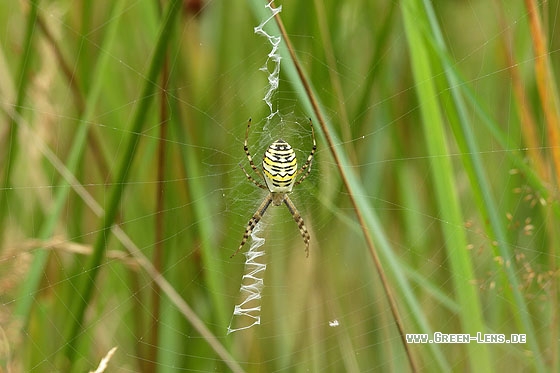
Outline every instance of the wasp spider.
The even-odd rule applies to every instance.
[[[248,134],[251,123],[251,119],[249,119],[246,131],[244,145],[244,149],[250,165],[254,172],[264,180],[266,185],[264,185],[249,174],[241,164],[240,165],[246,176],[251,182],[260,188],[270,192],[261,204],[249,222],[247,226],[240,245],[235,253],[231,257],[235,256],[241,249],[248,239],[257,224],[263,216],[271,203],[275,206],[279,206],[284,203],[292,215],[299,228],[300,233],[304,241],[306,248],[306,255],[309,256],[309,246],[310,236],[302,218],[296,207],[287,195],[292,192],[293,187],[303,182],[309,175],[314,154],[316,150],[316,144],[312,122],[310,121],[313,147],[304,165],[298,171],[296,156],[294,150],[286,141],[279,139],[271,144],[265,152],[262,164],[262,172],[256,167],[248,148]],[[303,175],[298,179],[299,175]]]

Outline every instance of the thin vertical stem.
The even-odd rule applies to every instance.
[[[167,90],[169,79],[169,56],[166,55],[163,67],[162,76],[160,106],[160,124],[157,167],[156,207],[155,224],[155,243],[152,261],[155,269],[158,273],[162,273],[162,262],[164,246],[164,229],[165,225],[164,212],[165,182],[165,170],[166,158],[165,160],[166,147],[167,125],[169,118],[167,99]],[[161,300],[160,288],[154,283],[152,284],[151,315],[151,332],[150,337],[151,341],[147,359],[149,372],[156,372],[157,357],[159,334],[159,327]]]

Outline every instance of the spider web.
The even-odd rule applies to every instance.
[[[264,282],[262,277],[267,266],[254,260],[264,255],[264,251],[258,251],[265,243],[265,239],[257,236],[263,227],[259,221],[250,236],[252,240],[249,251],[246,253],[245,272],[242,279],[242,283],[240,291],[242,295],[242,299],[241,303],[235,306],[231,322],[228,328],[228,334],[238,331],[247,329],[253,326],[260,324],[260,315],[261,307],[259,303]],[[281,12],[281,6],[277,8],[273,8],[270,3],[265,6],[271,12],[271,16],[254,29],[255,34],[263,35],[270,43],[272,47],[264,66],[260,69],[267,73],[269,88],[263,99],[269,108],[270,112],[266,119],[268,124],[279,113],[273,109],[273,105],[272,101],[274,94],[278,88],[281,58],[278,53],[278,46],[282,39],[278,36],[271,36],[263,29],[265,25]],[[239,319],[250,319],[240,321],[241,326],[232,329],[232,324]],[[272,71],[269,71],[269,62],[272,62]]]
[[[85,11],[72,2],[39,3],[40,21],[35,22],[36,55],[30,59],[32,73],[24,103],[16,106],[27,11],[20,3],[6,2],[1,5],[0,101],[6,118],[0,129],[3,171],[11,145],[20,148],[12,162],[12,182],[0,190],[5,201],[0,266],[3,309],[0,313],[0,366],[7,371],[60,371],[60,358],[70,346],[80,357],[76,370],[91,371],[107,364],[107,371],[182,371],[235,370],[212,346],[212,340],[197,329],[189,309],[246,371],[298,370],[347,371],[403,370],[408,368],[395,325],[347,195],[327,146],[320,138],[311,176],[291,195],[313,236],[308,260],[289,212],[272,207],[264,217],[259,235],[266,238],[267,253],[251,268],[246,263],[256,260],[253,237],[244,268],[239,260],[228,260],[239,244],[245,225],[263,198],[263,191],[249,184],[237,164],[246,162],[242,146],[248,117],[254,118],[248,142],[257,165],[269,143],[281,137],[289,141],[301,161],[310,151],[309,115],[286,74],[269,63],[260,71],[272,45],[253,33],[255,24],[268,19],[271,10],[259,5],[261,13],[246,4],[210,1],[194,13],[188,0],[178,33],[181,39],[169,53],[169,70],[175,74],[168,88],[156,81],[156,95],[170,94],[164,104],[183,127],[169,126],[167,135],[161,135],[160,105],[152,102],[119,207],[118,230],[114,230],[94,285],[94,292],[76,340],[65,341],[65,326],[77,317],[73,310],[80,278],[90,275],[87,265],[115,179],[127,138],[133,134],[129,124],[138,104],[160,22],[155,3],[129,2],[113,17],[112,5],[98,4]],[[343,2],[327,9],[338,21],[328,27],[332,44],[326,44],[320,23],[327,15],[306,19],[305,4],[284,4],[282,15],[298,55],[325,105],[329,121],[339,128],[336,146],[346,148],[354,171],[366,187],[364,196],[380,217],[389,242],[422,308],[434,330],[460,334],[459,311],[453,290],[452,273],[441,228],[447,224],[432,197],[431,157],[421,145],[420,108],[414,94],[402,25],[393,24],[388,45],[375,55],[372,31],[380,32],[382,17],[372,26],[370,14],[387,14],[392,2]],[[516,67],[529,83],[535,61],[530,46],[527,10],[520,4],[507,4],[490,14],[486,2],[471,1],[434,5],[452,51],[453,67],[462,73],[475,95],[499,121],[510,145],[503,147],[481,124],[476,108],[469,108],[480,145],[479,155],[488,166],[496,204],[506,223],[515,254],[509,261],[493,253],[500,243],[490,236],[472,198],[458,146],[445,155],[458,171],[456,180],[465,222],[453,227],[466,234],[476,278],[468,279],[478,290],[489,328],[480,332],[519,333],[517,317],[501,310],[513,307],[498,266],[514,266],[531,313],[540,345],[546,346],[551,328],[547,315],[554,310],[553,282],[558,279],[550,263],[558,260],[558,254],[550,251],[550,222],[558,219],[548,208],[556,197],[544,198],[509,160],[511,154],[536,152],[548,159],[551,149],[542,127],[536,146],[526,146],[519,128],[511,72]],[[57,57],[39,22],[45,22],[83,93],[101,79],[103,89],[88,121],[90,137],[101,141],[88,143],[81,166],[69,173],[68,155],[83,118],[70,81],[64,77]],[[491,347],[497,366],[532,369],[529,347],[525,344]],[[557,2],[544,2],[550,58],[558,72]],[[469,363],[463,346],[442,346],[450,365],[468,370]],[[49,222],[57,194],[66,179],[72,190],[57,219]],[[165,232],[157,239],[154,226],[159,215],[155,200],[163,185]],[[157,183],[157,147],[163,141],[167,152],[164,183]],[[516,36],[516,61],[507,61],[507,53],[496,55],[508,35]],[[413,313],[398,299],[407,333],[419,332]],[[415,351],[427,371],[440,367],[422,347]],[[119,35],[113,48],[107,49],[103,37],[118,22]],[[37,272],[40,284],[33,292],[23,293],[21,285]],[[160,278],[153,269],[156,246],[164,244]],[[110,67],[103,76],[95,74],[95,64],[102,55],[108,58]],[[15,310],[30,299],[29,320],[15,318]],[[372,77],[375,88],[363,106],[358,102]],[[243,273],[247,292],[245,304],[238,294]],[[255,309],[241,320],[229,317],[240,303],[239,314]],[[46,221],[54,225],[51,236],[40,236]],[[47,259],[38,272],[33,263],[42,255]],[[20,130],[11,137],[8,128],[12,119]],[[160,307],[153,307],[154,292],[160,291]],[[335,61],[329,61],[327,48],[337,51]],[[544,123],[541,113],[534,109],[535,120]],[[152,340],[153,324],[160,334]],[[441,73],[429,79],[440,83]],[[92,14],[89,21],[80,18],[82,14]],[[538,108],[528,97],[527,106]],[[447,97],[445,88],[437,94]]]

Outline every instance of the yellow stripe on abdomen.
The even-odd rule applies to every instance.
[[[297,171],[297,161],[295,153],[291,146],[283,140],[279,139],[279,140],[271,144],[265,153],[262,164],[265,177],[265,181],[268,187],[271,192],[284,193],[291,192],[295,179]]]

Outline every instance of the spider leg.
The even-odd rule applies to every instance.
[[[309,246],[310,236],[303,220],[299,212],[296,207],[286,194],[284,201],[286,205],[298,226],[301,235],[303,239],[306,246],[306,257],[310,256],[309,255]]]
[[[244,145],[244,150],[247,157],[249,161],[251,167],[257,175],[258,175],[262,178],[264,177],[263,176],[259,169],[255,166],[254,162],[248,148],[248,138],[249,130],[251,123],[251,117],[248,121],[248,123],[245,136]]]
[[[268,194],[268,195],[258,208],[254,215],[249,221],[244,234],[240,245],[236,252],[229,257],[232,258],[238,253],[247,241],[253,230],[264,214],[270,205],[272,201],[272,194]]]
[[[268,189],[268,188],[257,180],[252,177],[244,168],[242,165],[243,164],[239,164],[240,167],[243,171],[248,179],[257,186],[262,189]]]
[[[313,157],[317,147],[315,138],[313,125],[311,120],[310,118],[310,123],[313,143],[313,147],[307,159],[305,164],[302,167],[297,173],[297,175],[304,173],[302,177],[294,184],[294,186],[298,185],[304,181],[310,173]]]

